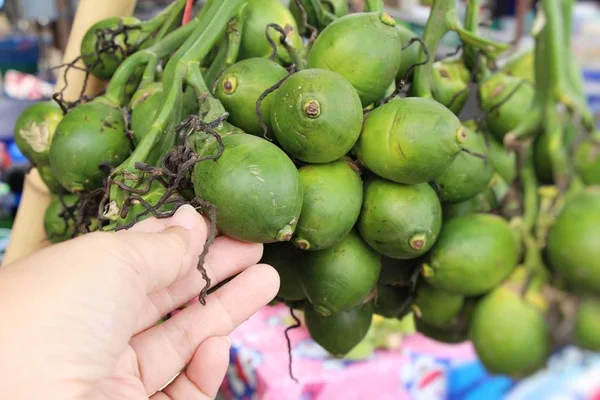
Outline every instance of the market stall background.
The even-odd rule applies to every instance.
[[[283,330],[291,324],[288,309],[280,306],[266,308],[241,326],[232,336],[231,366],[223,386],[222,397],[233,399],[297,399],[370,398],[370,387],[388,388],[380,398],[450,399],[501,398],[523,399],[530,398],[600,399],[600,357],[571,347],[555,354],[548,368],[520,383],[505,377],[488,375],[476,358],[469,344],[441,345],[407,330],[393,350],[380,349],[365,359],[341,360],[332,358],[310,339],[303,327],[292,332],[292,354],[293,364],[299,383],[294,382],[287,371],[288,351]],[[51,68],[59,63],[70,19],[78,2],[22,0],[0,2],[0,70],[2,76],[2,96],[0,102],[0,253],[8,241],[11,223],[18,205],[23,176],[29,165],[13,142],[13,126],[20,113],[32,103],[51,97],[55,78]],[[572,34],[575,52],[584,70],[588,101],[595,113],[600,115],[600,44],[597,39],[600,29],[600,9],[596,2],[577,2]],[[417,1],[390,1],[389,12],[416,32],[421,33],[428,15],[428,8]],[[485,29],[486,35],[500,41],[511,42],[515,27],[514,8],[504,7],[488,14],[492,21]],[[170,1],[139,1],[135,14],[142,19],[148,18]],[[439,52],[443,54],[454,51],[457,41],[449,34]],[[526,49],[533,44],[526,35],[519,43],[519,49]],[[467,117],[473,109],[468,103],[463,113]],[[533,18],[530,12],[525,21],[527,26],[531,25]]]

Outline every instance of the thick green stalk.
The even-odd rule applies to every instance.
[[[155,38],[155,42],[159,41],[167,35],[171,31],[180,25],[187,0],[179,0],[172,4],[173,8],[163,23],[160,30],[157,34]]]
[[[247,3],[247,0],[223,0],[220,2],[215,2],[206,9],[207,5],[203,9],[206,13],[192,34],[170,59],[165,68],[163,80],[166,89],[174,82],[175,71],[181,61],[192,61],[201,59],[211,50],[214,45],[223,35],[227,27],[227,22],[235,16],[241,7]],[[197,40],[202,35],[208,35],[206,42]],[[221,22],[225,19],[225,23]]]
[[[230,66],[237,62],[241,44],[241,38],[244,25],[245,21],[245,11],[247,7],[247,3],[240,8],[237,16],[230,24],[228,31],[228,50],[226,59],[225,64],[225,68]]]
[[[414,70],[413,89],[416,96],[423,97],[432,98],[431,83],[432,68],[438,47],[441,40],[449,30],[447,22],[447,18],[448,14],[454,13],[456,6],[456,0],[435,0],[431,9],[429,17],[422,37],[429,55],[429,59],[427,63],[419,66]],[[425,51],[421,48],[418,61],[423,63],[427,58]]]
[[[139,87],[143,87],[152,83],[155,82],[156,75],[156,71],[158,66],[159,60],[158,58],[152,58],[147,64],[142,77]]]
[[[573,171],[568,155],[567,149],[564,143],[564,134],[563,123],[558,109],[558,105],[554,99],[548,99],[545,108],[545,116],[544,121],[545,127],[544,134],[548,136],[550,158],[552,166],[554,181],[558,188],[563,191],[568,188]]]
[[[477,49],[470,45],[465,45],[463,52],[463,59],[467,67],[473,73],[475,82],[480,82],[492,74],[487,65],[486,57],[482,54]],[[479,0],[470,0],[467,5],[464,25],[465,29],[474,35],[478,35],[479,21],[479,15],[480,7]]]
[[[548,279],[548,272],[545,268],[540,253],[541,248],[538,241],[534,235],[534,231],[539,217],[540,207],[540,202],[533,158],[533,150],[530,145],[526,150],[525,158],[523,166],[520,172],[520,177],[523,194],[523,217],[521,227],[522,240],[525,248],[525,254],[524,265],[527,270],[535,276],[544,280]]]
[[[441,40],[448,31],[452,31],[456,32],[465,45],[479,49],[485,54],[493,58],[508,49],[508,45],[494,42],[476,35],[463,28],[456,14],[456,0],[434,0],[428,20],[424,32],[423,39],[430,56],[427,63],[416,68],[414,73],[413,86],[415,95],[421,97],[432,97],[431,88],[431,80],[432,66]],[[423,62],[427,59],[423,49],[419,52],[419,61]]]
[[[547,55],[545,68],[548,68],[551,89],[559,99],[564,92],[565,88],[564,80],[565,76],[564,58],[566,55],[564,49],[564,41],[563,37],[564,29],[560,5],[557,0],[542,0],[546,22],[545,28],[547,37]]]
[[[223,34],[229,21],[246,0],[225,0],[221,3],[213,5],[213,16],[208,23],[199,25],[204,29],[196,29],[185,44],[191,43],[183,53],[179,53],[176,64],[172,64],[172,71],[170,76],[164,75],[163,80],[164,91],[167,95],[154,121],[134,151],[126,161],[116,168],[113,175],[118,179],[123,179],[119,175],[125,172],[135,175],[137,172],[135,167],[138,162],[142,162],[152,165],[159,165],[162,160],[175,145],[177,131],[174,129],[181,119],[182,99],[182,87],[188,76],[189,71],[195,69]],[[110,199],[113,205],[113,209],[120,209],[124,200],[123,193],[119,187],[115,185],[110,188]],[[136,181],[126,177],[124,181],[129,185],[135,185]],[[212,13],[207,12],[205,20]],[[170,63],[175,59],[171,58]]]
[[[234,64],[237,60],[241,44],[241,34],[243,29],[244,19],[244,12],[246,7],[242,6],[239,11],[237,16],[229,22],[226,35],[214,60],[204,75],[204,80],[210,88],[218,78],[222,71]]]
[[[172,19],[183,11],[187,0],[177,0],[172,3],[163,9],[160,13],[148,20],[141,23],[143,32],[153,33],[160,29],[159,34],[162,32],[166,32],[172,23]],[[162,36],[158,38],[159,40]]]
[[[523,209],[524,207],[523,221],[525,229],[529,232],[534,228],[538,214],[538,206],[539,201],[538,197],[537,182],[535,171],[532,146],[528,147],[526,154],[523,167],[521,168],[520,175],[523,193]]]
[[[189,38],[191,33],[193,32],[199,21],[195,20],[194,21],[172,32],[161,41],[146,49],[136,52],[124,61],[115,72],[107,88],[105,96],[116,105],[121,107],[125,105],[126,100],[125,87],[131,76],[141,67],[146,65],[154,59],[158,60],[166,56],[178,47]]]

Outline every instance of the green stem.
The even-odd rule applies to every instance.
[[[226,37],[225,40],[223,40],[218,52],[214,60],[208,69],[205,74],[205,80],[210,87],[218,77],[221,72],[225,67],[226,62],[229,48],[229,42]]]
[[[175,121],[174,115],[177,110],[177,105],[181,106],[182,86],[184,81],[186,65],[182,64],[176,72],[175,79],[176,83],[170,87],[166,97],[152,124],[141,141],[126,161],[116,168],[114,172],[115,179],[120,179],[119,174],[126,172],[133,174],[137,173],[135,166],[137,162],[144,162],[153,165],[158,163],[159,159],[151,159],[150,154],[156,154],[165,140],[163,133],[166,132],[170,121]],[[114,185],[110,188],[110,200],[115,202],[119,209],[122,205],[124,199],[122,191],[118,186]],[[126,184],[133,186],[135,182],[125,179]]]
[[[209,87],[212,87],[214,83],[218,78],[222,71],[234,64],[237,60],[241,44],[241,33],[243,28],[244,18],[244,12],[247,6],[243,5],[240,9],[237,16],[229,22],[225,39],[219,48],[219,51],[212,63],[204,75],[204,80]]]
[[[364,12],[384,12],[385,10],[384,4],[383,0],[365,0],[364,5]]]
[[[146,65],[154,59],[158,60],[166,56],[187,40],[200,21],[194,21],[172,32],[161,41],[146,49],[136,52],[124,61],[115,72],[107,88],[105,97],[112,101],[115,105],[122,107],[126,101],[125,87],[130,78],[138,69],[138,67]]]
[[[315,11],[315,15],[318,22],[318,26],[324,27],[338,18],[333,14],[324,9],[322,4],[320,0],[309,0],[312,8]],[[295,0],[290,0],[293,1]]]
[[[163,38],[176,27],[180,25],[183,14],[187,0],[179,0],[172,4],[173,8],[163,23],[160,30],[155,37],[155,42],[159,41]]]
[[[211,94],[201,72],[199,63],[195,63],[190,66],[186,79],[186,83],[192,87],[198,97],[205,96],[205,101],[208,106],[208,111],[204,119],[207,121],[212,121],[223,115],[226,111],[222,103]]]
[[[456,0],[435,0],[431,9],[429,17],[424,31],[423,38],[425,46],[429,53],[429,59],[427,63],[419,66],[414,70],[413,88],[416,96],[432,98],[431,83],[432,68],[439,45],[441,40],[449,30],[447,22],[448,15],[455,12],[456,4]],[[418,62],[423,62],[428,58],[422,48],[419,53]]]
[[[524,119],[520,121],[516,128],[506,134],[505,139],[505,143],[515,141],[515,140],[519,141],[525,139],[530,138],[536,135],[539,131],[542,124],[542,116],[543,112],[542,107],[538,106],[536,102],[533,108],[528,115],[528,118]]]
[[[206,13],[190,37],[183,44],[171,58],[165,68],[163,80],[166,89],[174,82],[174,75],[179,63],[183,61],[191,61],[203,59],[214,45],[223,35],[227,27],[227,22],[235,16],[241,7],[247,3],[247,0],[223,0],[220,2],[216,2],[209,6],[205,5],[202,10]],[[206,36],[206,41],[200,41],[198,38]]]
[[[147,64],[143,74],[142,79],[139,86],[143,87],[150,84],[155,82],[156,75],[156,71],[158,66],[159,60],[158,58],[151,58]]]
[[[533,156],[533,150],[531,146],[528,147],[525,162],[521,170],[520,175],[523,193],[523,206],[524,210],[523,219],[524,228],[529,232],[534,228],[538,213],[538,207],[539,199],[538,201],[537,181],[535,171]]]
[[[163,81],[163,87],[167,95],[154,121],[134,151],[127,160],[115,169],[115,175],[119,180],[119,173],[128,172],[136,175],[135,165],[139,162],[157,166],[175,145],[177,134],[175,127],[180,122],[182,107],[182,87],[189,73],[192,73],[223,34],[229,20],[233,17],[244,0],[225,0],[221,3],[212,5],[213,13],[207,12],[205,20],[212,15],[208,23],[200,25],[189,38],[186,42],[188,48],[176,58],[176,63],[172,64],[172,71],[169,77],[165,74]],[[115,185],[110,188],[110,199],[118,209],[122,206],[123,194],[120,188]],[[135,181],[130,182],[126,179],[127,184],[134,185]],[[174,62],[175,57],[169,61]]]
[[[557,103],[552,99],[548,99],[545,109],[544,116],[545,129],[543,134],[548,135],[550,159],[552,164],[552,168],[554,181],[558,188],[562,191],[566,190],[569,186],[570,178],[572,174],[572,170],[564,140],[564,135],[563,124],[557,107]]]
[[[450,29],[456,32],[464,43],[471,46],[479,48],[484,53],[490,57],[495,58],[504,52],[509,49],[509,45],[498,43],[494,41],[480,37],[466,30],[461,26],[459,20],[450,21]]]
[[[548,279],[548,274],[541,259],[539,243],[533,233],[535,227],[538,220],[540,209],[540,202],[535,171],[533,156],[533,150],[530,145],[526,151],[524,163],[520,173],[521,182],[523,193],[523,220],[521,226],[522,240],[525,247],[525,254],[524,265],[527,270],[535,276],[544,280]]]
[[[547,21],[545,26],[547,43],[547,57],[545,61],[545,68],[548,68],[550,84],[551,89],[559,99],[564,92],[565,88],[564,79],[565,75],[564,60],[565,55],[563,33],[564,31],[563,22],[560,14],[561,10],[558,0],[542,0],[543,10]]]
[[[466,45],[463,54],[463,59],[466,65],[473,74],[475,82],[480,82],[492,74],[486,63],[486,57],[480,53],[477,49],[470,45]],[[469,0],[467,6],[464,25],[465,29],[474,35],[478,35],[480,5],[478,0]]]
[[[245,21],[245,12],[247,4],[241,7],[239,12],[235,19],[230,24],[228,30],[228,50],[225,65],[226,68],[236,63],[238,58],[239,53],[241,44],[241,37]]]
[[[166,25],[174,16],[183,11],[187,0],[177,0],[172,3],[163,9],[160,13],[148,20],[141,23],[143,32],[148,32],[152,33],[160,29],[159,33],[164,30]]]

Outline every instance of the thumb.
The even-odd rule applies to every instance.
[[[110,241],[108,256],[118,268],[128,268],[138,275],[142,281],[147,293],[151,293],[168,286],[197,266],[198,258],[202,251],[208,235],[208,228],[204,219],[192,206],[186,205],[178,209],[172,218],[158,220],[152,219],[157,222],[138,226],[136,229],[100,235],[109,236],[101,239]],[[91,241],[96,240],[93,233],[87,238]],[[96,244],[92,248],[99,248]],[[157,223],[161,225],[157,229]]]

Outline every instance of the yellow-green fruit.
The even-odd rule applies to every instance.
[[[577,344],[583,348],[593,351],[600,352],[600,300],[595,296],[584,296],[581,300],[578,306],[575,322],[575,339]]]
[[[459,152],[468,134],[458,118],[448,109],[433,99],[412,97],[393,100],[371,112],[365,119],[360,137],[356,144],[354,151],[361,163],[380,177],[399,183],[408,184],[416,184],[428,182],[443,173],[450,165]]]
[[[435,287],[452,293],[473,296],[481,295],[491,290],[503,281],[513,270],[517,263],[520,251],[519,245],[508,223],[499,216],[488,214],[470,214],[454,218],[444,223],[437,241],[429,253],[423,268],[423,275],[428,282]]]
[[[394,19],[388,14],[376,12],[350,14],[337,19],[326,27],[319,35],[311,48],[307,59],[309,68],[319,68],[332,70],[340,74],[352,84],[359,94],[363,107],[382,99],[387,89],[393,82],[400,68],[402,47],[402,40]]]
[[[361,208],[363,197],[363,185],[357,167],[348,159],[343,159],[326,164],[305,165],[299,169],[300,180],[304,197],[301,214],[293,238],[294,244],[304,250],[320,250],[331,246],[342,240],[350,231],[356,223]]]
[[[471,321],[470,336],[478,356],[488,371],[493,374],[503,374],[518,378],[526,376],[543,367],[551,350],[551,340],[549,327],[546,322],[543,312],[537,304],[508,285],[502,285],[495,289],[478,302]]]
[[[52,101],[45,101],[36,103],[28,107],[21,113],[14,126],[14,137],[16,145],[23,154],[33,165],[40,166],[48,165],[49,161],[49,150],[51,142],[57,126],[63,117],[63,112],[56,102]]]

